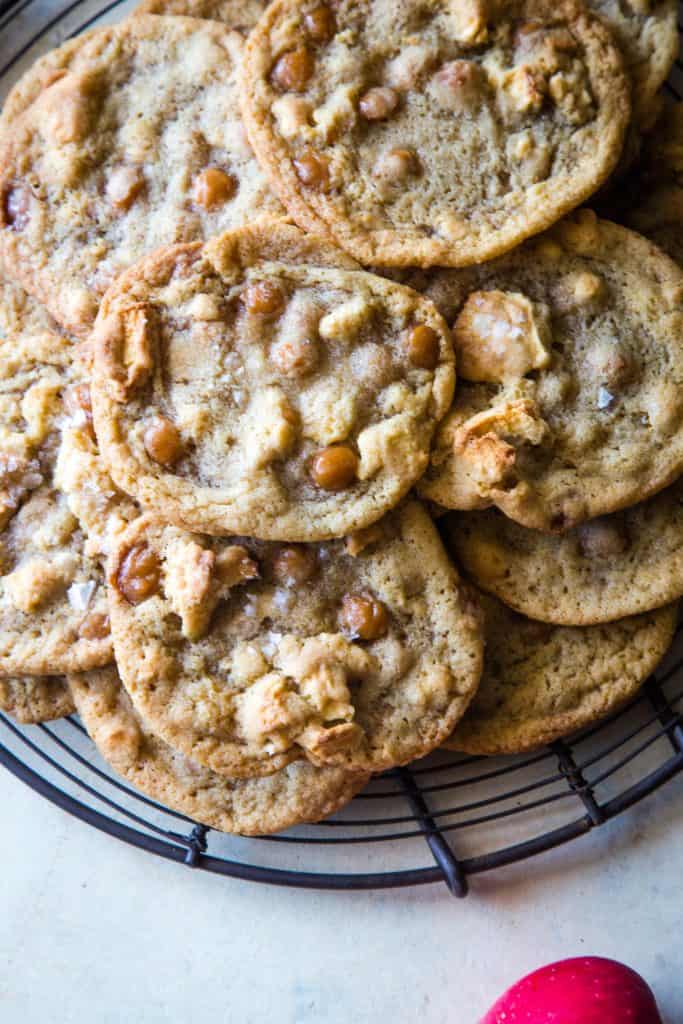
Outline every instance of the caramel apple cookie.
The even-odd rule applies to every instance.
[[[561,535],[551,535],[525,529],[494,510],[470,513],[451,513],[445,520],[449,545],[465,571],[478,585],[520,613],[545,622],[567,625],[587,625],[612,621],[658,608],[683,596],[683,478],[646,502],[588,522]]]
[[[246,140],[238,108],[236,74],[243,47],[242,36],[213,21],[147,15],[89,33],[46,58],[20,89],[26,97],[33,95],[34,79],[42,86],[37,97],[3,135],[0,156],[0,256],[12,275],[41,301],[64,327],[82,337],[90,331],[101,295],[117,275],[152,247],[208,236],[246,222],[265,211],[280,211]]]
[[[218,21],[246,36],[268,5],[268,0],[145,0],[135,8],[135,15],[144,14],[187,16]]]
[[[24,676],[16,677],[0,678],[0,709],[8,713],[21,724],[34,724],[67,716],[73,713],[75,709],[69,686],[65,678],[60,676]]]
[[[621,213],[628,224],[651,239],[683,267],[683,103],[670,102],[666,107],[662,118],[655,131],[648,139],[644,148],[642,162],[628,192],[630,202],[621,204]]]
[[[72,414],[82,416],[82,379],[75,347],[69,340],[49,329],[50,321],[33,300],[5,281],[0,291],[0,330],[8,332],[0,339],[0,674],[57,674],[105,665],[112,657],[106,601],[101,568],[85,549],[85,539],[64,495],[55,490],[54,473],[61,430]]]
[[[524,752],[581,729],[618,709],[633,697],[670,647],[677,617],[677,605],[607,624],[587,627],[559,627],[533,621],[515,613],[493,597],[479,593],[478,598],[483,608],[485,625],[485,653],[483,674],[476,695],[451,736],[442,746],[472,754],[498,755]]]
[[[618,49],[601,21],[572,0],[547,5],[539,0],[359,0],[340,0],[328,6],[318,0],[274,0],[249,37],[243,64],[242,107],[250,140],[277,193],[297,223],[309,230],[324,231],[360,262],[380,266],[462,266],[490,259],[550,225],[592,193],[606,178],[618,160],[630,111],[629,86]]]
[[[369,778],[367,774],[346,772],[339,768],[318,768],[305,761],[298,761],[265,778],[233,780],[217,774],[179,753],[150,731],[135,710],[113,667],[68,678],[79,714],[103,758],[122,776],[149,797],[212,828],[244,835],[256,835],[276,832],[304,822],[315,822],[335,812],[365,786]]]
[[[398,502],[425,470],[434,428],[450,404],[454,382],[454,362],[449,330],[431,302],[410,289],[359,270],[341,252],[283,222],[266,220],[209,241],[157,251],[122,276],[104,298],[94,332],[93,406],[99,446],[117,484],[166,521],[212,534],[241,533],[261,538],[303,541],[338,537],[377,520]]]
[[[426,754],[449,735],[476,690],[482,659],[481,627],[475,606],[465,593],[426,511],[412,501],[366,531],[323,545],[276,545],[244,539],[217,539],[188,533],[145,516],[129,526],[108,566],[109,597],[117,665],[138,713],[155,733],[188,756],[219,773],[242,778],[273,773],[298,758],[355,771],[379,771]]]
[[[410,280],[435,302],[452,327],[459,379],[452,408],[439,427],[428,470],[418,486],[422,496],[452,509],[479,509],[494,505],[515,521],[536,529],[561,532],[580,522],[642,500],[672,482],[683,469],[683,271],[646,240],[585,210],[507,256],[466,271],[434,271]]]

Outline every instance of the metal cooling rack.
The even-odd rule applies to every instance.
[[[683,632],[679,629],[674,647],[638,698],[620,713],[571,739],[524,757],[486,758],[439,754],[378,777],[337,816],[314,826],[302,826],[276,836],[249,839],[217,833],[152,801],[115,777],[101,760],[76,716],[40,726],[22,727],[0,713],[0,763],[45,798],[85,822],[128,843],[187,866],[247,880],[304,888],[363,890],[443,882],[455,896],[466,896],[469,878],[533,856],[576,839],[621,814],[683,770]],[[35,57],[97,22],[118,20],[130,6],[121,0],[104,4],[99,0],[19,0],[13,3],[0,0],[0,98]],[[675,96],[683,96],[683,65],[679,61],[667,87]]]

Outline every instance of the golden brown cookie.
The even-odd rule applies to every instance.
[[[212,240],[153,253],[123,276],[105,296],[94,333],[95,359],[93,402],[96,429],[103,456],[117,484],[160,517],[191,529],[217,534],[240,533],[261,538],[303,541],[340,536],[376,521],[399,501],[426,468],[433,431],[450,403],[455,375],[449,331],[431,302],[406,287],[360,271],[339,250],[280,221],[263,221]]]
[[[584,210],[508,255],[475,268],[431,271],[408,279],[434,301],[452,328],[459,380],[451,410],[439,426],[428,470],[417,486],[422,496],[447,507],[465,510],[495,506],[526,527],[560,532],[588,519],[639,502],[676,479],[683,470],[683,278],[682,270],[646,239]]]
[[[8,713],[21,724],[34,724],[67,716],[73,713],[75,709],[69,686],[65,678],[61,676],[23,676],[0,678],[0,709]]]
[[[308,230],[324,231],[360,262],[381,266],[462,266],[491,259],[553,223],[597,189],[618,161],[630,110],[629,86],[618,50],[600,20],[571,0],[548,5],[540,0],[419,0],[341,0],[328,6],[318,0],[274,0],[252,32],[245,53],[242,78],[242,106],[250,140],[277,193],[297,223]]]
[[[478,585],[524,615],[537,620],[564,625],[587,625],[610,622],[661,607],[683,596],[683,479],[645,502],[619,512],[587,522],[559,536],[526,529],[492,509],[479,512],[449,514],[445,521],[449,544],[463,569]]]
[[[246,138],[238,107],[236,75],[244,44],[241,35],[216,22],[149,15],[90,32],[44,59],[18,88],[20,96],[34,99],[3,134],[0,152],[0,255],[9,271],[67,329],[85,338],[92,325],[103,292],[121,271],[154,247],[208,236],[249,221],[260,213],[282,209],[269,191]]]
[[[234,780],[218,775],[179,753],[154,734],[136,712],[114,668],[69,677],[78,712],[101,755],[118,773],[148,796],[212,828],[244,835],[256,835],[276,832],[304,822],[315,822],[335,812],[364,787],[370,777],[366,774],[345,772],[338,768],[317,768],[305,761],[298,761],[266,778]]]
[[[230,28],[239,31],[246,36],[268,5],[268,0],[144,0],[135,9],[135,14],[147,14],[185,16],[213,20],[225,23]]]
[[[482,666],[481,624],[450,563],[428,514],[414,501],[386,517],[379,525],[343,540],[317,545],[276,545],[239,538],[221,540],[188,533],[144,516],[125,532],[108,566],[109,597],[117,665],[138,713],[159,736],[186,755],[220,773],[240,777],[270,774],[299,758],[356,771],[379,771],[424,755],[446,738],[472,698]]]
[[[480,685],[468,709],[443,747],[468,753],[489,755],[522,753],[584,728],[615,710],[631,699],[665,654],[673,638],[677,616],[677,605],[603,625],[584,627],[559,627],[533,621],[516,613],[491,596],[478,593],[485,617],[485,660]]]

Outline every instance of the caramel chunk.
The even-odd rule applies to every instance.
[[[385,635],[389,627],[389,617],[386,607],[379,601],[368,595],[347,594],[343,599],[339,615],[339,621],[343,632],[352,639],[375,640]]]
[[[439,336],[435,330],[426,325],[420,324],[409,329],[406,338],[406,346],[409,360],[414,366],[431,371],[437,366],[439,358]]]
[[[298,178],[305,186],[315,188],[324,191],[330,187],[329,165],[327,159],[309,150],[293,161],[294,168]]]
[[[153,419],[144,432],[144,447],[152,459],[165,467],[169,467],[175,464],[183,454],[183,446],[179,430],[171,421],[161,415]]]
[[[140,604],[157,594],[160,588],[161,574],[161,567],[159,558],[155,551],[146,544],[141,542],[134,545],[126,551],[119,563],[114,580],[115,585],[124,598],[132,605]]]
[[[282,91],[303,92],[314,70],[314,59],[306,47],[302,46],[285,53],[278,59],[272,71],[271,80],[274,85]]]
[[[315,484],[323,490],[332,491],[342,490],[352,485],[356,478],[358,467],[358,458],[350,447],[343,445],[334,445],[318,451],[311,460],[310,474]]]
[[[389,186],[399,184],[411,176],[417,175],[420,170],[420,163],[414,151],[406,148],[393,148],[382,153],[377,160],[373,168],[373,176],[382,184]]]
[[[246,310],[251,314],[267,319],[274,319],[281,314],[285,306],[286,298],[281,288],[275,283],[265,280],[259,280],[248,285],[243,294],[242,301]]]
[[[289,545],[280,549],[273,562],[272,569],[275,579],[285,586],[290,587],[304,583],[313,577],[317,569],[317,560],[315,548],[296,545]]]
[[[483,83],[482,74],[477,65],[470,61],[462,60],[456,60],[445,64],[433,76],[429,85],[429,92],[439,106],[444,109],[455,112],[462,112],[472,108],[481,100]]]
[[[113,206],[124,211],[129,209],[144,187],[145,183],[144,175],[140,167],[122,166],[112,171],[107,181],[106,188],[106,194],[108,199]]]
[[[78,627],[78,634],[82,639],[91,640],[97,640],[104,639],[110,635],[110,620],[108,615],[103,613],[93,613],[85,618]]]
[[[194,181],[194,200],[197,205],[207,209],[211,209],[223,204],[232,198],[236,192],[238,183],[235,177],[218,168],[209,167],[198,174]]]
[[[330,8],[324,5],[320,5],[305,14],[303,21],[305,32],[315,43],[326,43],[334,36],[336,27],[334,15]]]
[[[246,548],[240,545],[229,545],[217,554],[215,564],[215,571],[218,578],[223,585],[230,588],[260,577],[259,565]]]
[[[301,378],[313,371],[319,361],[319,349],[315,340],[307,337],[282,339],[273,346],[270,353],[270,357],[277,369],[285,376],[291,378]]]

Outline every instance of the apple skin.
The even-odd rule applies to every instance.
[[[597,957],[580,957],[557,962],[546,966],[526,976],[506,991],[482,1019],[480,1024],[663,1024],[651,989],[639,975],[629,968],[615,961]]]

